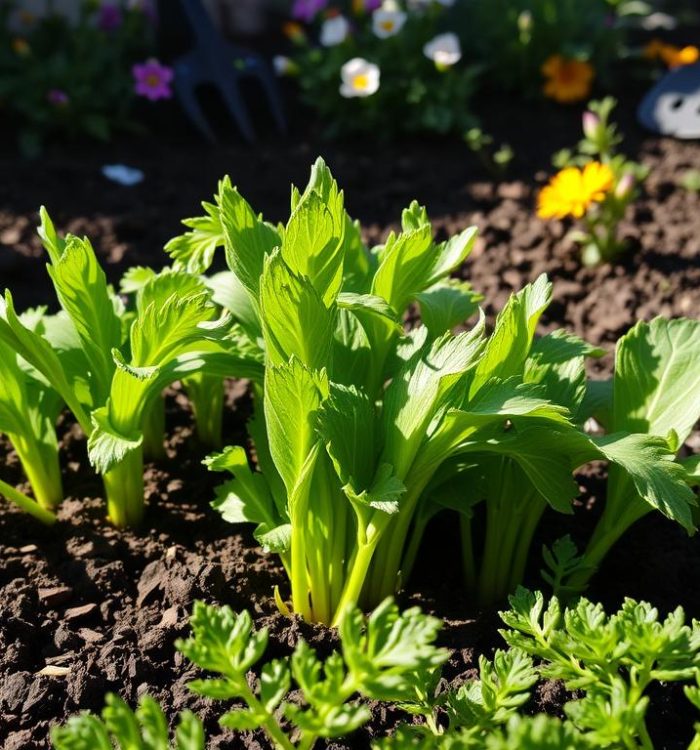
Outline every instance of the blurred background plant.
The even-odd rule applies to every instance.
[[[22,9],[22,3],[8,0],[0,6],[0,109],[3,117],[17,133],[22,152],[29,156],[37,155],[46,141],[56,136],[75,138],[86,136],[107,141],[114,130],[137,127],[132,115],[135,96],[145,94],[136,90],[132,67],[150,57],[154,50],[153,16],[148,0],[110,1],[81,0],[77,16],[72,20],[49,4],[47,13],[36,16]]]
[[[277,71],[297,76],[303,99],[323,118],[329,136],[365,131],[387,139],[399,132],[461,132],[475,125],[470,102],[481,66],[465,62],[450,7],[455,0],[413,0],[404,5],[393,1],[381,3],[376,0],[347,0],[330,6],[326,0],[299,0],[291,6],[292,20],[284,27],[292,49],[289,60],[278,59]]]
[[[627,0],[480,0],[472,0],[460,7],[460,27],[468,34],[471,53],[484,62],[488,83],[498,89],[531,97],[543,95],[561,102],[585,101],[590,95],[594,82],[605,87],[611,83],[613,63],[619,59],[625,36],[623,19],[633,14],[646,14],[650,9],[645,3]]]

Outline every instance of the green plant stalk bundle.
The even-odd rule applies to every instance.
[[[10,351],[19,364],[14,367],[17,385],[9,395],[3,394],[17,415],[29,415],[36,432],[40,425],[43,441],[35,447],[2,419],[6,410],[0,411],[0,429],[12,436],[40,504],[55,506],[62,497],[54,423],[63,404],[68,407],[88,439],[89,460],[103,477],[109,518],[119,527],[140,524],[144,510],[144,441],[150,452],[162,451],[163,419],[161,392],[174,381],[194,379],[205,369],[208,377],[244,376],[253,380],[262,379],[261,365],[240,351],[231,316],[221,313],[201,279],[184,271],[148,272],[137,289],[135,309],[129,311],[108,284],[89,241],[72,236],[59,238],[47,213],[42,209],[41,237],[50,259],[48,269],[61,310],[58,315],[41,318],[38,324],[30,316],[17,316],[9,290],[0,306],[0,346]],[[6,366],[0,376],[9,382]],[[38,387],[43,398],[33,400]],[[215,396],[214,410],[221,403]]]
[[[211,469],[230,472],[234,477],[219,488],[215,505],[227,521],[254,523],[260,545],[279,554],[289,577],[292,609],[306,619],[332,623],[354,602],[370,609],[396,590],[410,573],[423,532],[432,515],[447,508],[464,516],[466,576],[485,605],[501,599],[521,581],[540,516],[547,507],[569,514],[579,489],[571,474],[586,461],[607,460],[612,466],[607,515],[619,536],[634,520],[615,509],[635,506],[635,518],[655,507],[691,531],[694,499],[685,469],[673,459],[681,444],[668,434],[686,439],[685,423],[700,412],[698,384],[692,380],[700,339],[700,326],[692,321],[656,321],[638,326],[620,345],[622,359],[632,350],[638,368],[669,365],[665,342],[673,340],[673,372],[661,378],[662,396],[650,390],[654,384],[623,365],[613,387],[586,380],[585,358],[603,353],[562,330],[536,339],[535,329],[551,298],[551,286],[543,276],[511,297],[488,335],[475,292],[464,282],[448,277],[466,259],[476,235],[473,228],[441,244],[435,243],[425,210],[415,203],[403,212],[401,232],[391,234],[383,245],[368,249],[345,211],[343,197],[324,162],[317,161],[305,191],[292,190],[292,213],[286,225],[272,226],[255,213],[227,178],[221,182],[214,202],[205,204],[206,216],[185,221],[191,230],[167,244],[176,267],[200,274],[210,266],[217,248],[224,247],[230,272],[222,280],[228,287],[227,304],[247,342],[239,347],[264,365],[264,379],[254,387],[254,415],[248,427],[257,462],[252,467],[243,446],[230,447],[206,461]],[[625,390],[656,404],[672,399],[671,381],[693,395],[682,425],[616,418],[608,423],[609,435],[590,437],[581,427],[596,410],[623,414]],[[474,543],[471,517],[485,512],[487,528],[484,549]],[[422,321],[407,332],[401,322],[411,303],[419,308]],[[584,555],[586,574],[600,562],[594,549]],[[457,334],[452,330],[475,316],[476,322]]]

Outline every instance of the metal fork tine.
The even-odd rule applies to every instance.
[[[274,120],[279,130],[285,133],[286,125],[281,101],[275,80],[269,68],[259,55],[249,53],[224,41],[214,26],[200,0],[179,0],[181,9],[189,23],[195,40],[193,51],[175,61],[175,88],[185,110],[199,130],[211,141],[217,140],[197,99],[196,88],[201,82],[214,85],[222,97],[224,104],[245,138],[250,142],[256,141],[256,136],[245,101],[241,95],[239,83],[245,77],[255,78],[263,89]],[[234,63],[238,59],[245,60],[245,66],[237,70]],[[171,13],[173,0],[168,0],[167,4]]]

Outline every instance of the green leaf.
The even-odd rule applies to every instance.
[[[265,263],[265,259],[281,242],[277,231],[257,216],[235,187],[222,183],[218,201],[225,242],[227,264],[248,291],[253,301],[257,301],[259,294],[260,280]]]
[[[558,330],[535,341],[525,364],[524,382],[544,384],[546,395],[552,402],[566,407],[575,418],[585,398],[587,389],[585,366],[585,356],[598,357],[603,355],[605,351],[591,346],[581,339],[562,330]]]
[[[334,215],[320,196],[314,191],[303,198],[292,214],[286,228],[282,245],[281,256],[294,275],[308,279],[325,305],[329,306],[338,294],[343,280],[343,248],[344,214],[341,202],[340,211]]]
[[[90,379],[96,402],[102,403],[106,397],[114,368],[111,351],[122,344],[122,329],[104,273],[88,240],[69,235],[63,243],[59,256],[53,226],[49,224],[40,233],[48,239],[46,246],[52,260],[48,268],[61,306],[71,318],[81,342],[91,370]],[[50,222],[48,215],[44,212],[41,219]]]
[[[403,478],[413,462],[421,444],[425,440],[429,426],[438,413],[447,406],[450,395],[467,371],[475,365],[483,347],[482,326],[478,325],[471,331],[454,336],[447,334],[432,342],[426,342],[416,351],[386,390],[382,418],[384,434],[384,448],[381,461],[394,467],[398,477]],[[414,338],[418,345],[421,328]],[[422,329],[423,338],[427,330]]]
[[[288,663],[284,660],[274,660],[267,663],[261,671],[260,686],[260,697],[263,704],[268,712],[272,712],[277,709],[283,699],[289,691],[291,686],[291,678]]]
[[[152,698],[146,695],[142,698],[136,711],[132,711],[121,698],[113,694],[108,694],[101,719],[87,712],[71,718],[64,726],[52,728],[51,734],[52,746],[58,750],[133,750],[205,750],[205,737],[202,722],[188,711],[182,713],[178,718],[174,745],[170,743],[168,724],[160,705]]]
[[[177,267],[184,268],[191,273],[196,274],[204,273],[211,266],[216,249],[224,246],[225,242],[224,232],[220,215],[221,196],[224,192],[232,189],[230,179],[227,175],[219,183],[215,204],[203,202],[202,206],[205,212],[205,216],[185,219],[181,222],[191,231],[172,239],[166,244],[164,249],[171,257]]]
[[[270,451],[276,466],[285,484],[288,493],[292,492],[297,483],[310,452],[319,439],[316,433],[317,413],[323,400],[328,397],[328,383],[325,374],[312,372],[296,359],[292,359],[288,364],[267,369],[265,379],[265,400],[264,405]]]
[[[211,505],[222,515],[224,520],[230,523],[249,523],[275,525],[280,522],[275,504],[264,476],[258,472],[252,472],[245,451],[241,446],[230,446],[221,453],[209,456],[202,462],[212,471],[229,471],[235,478],[217,487],[215,499]]]
[[[542,313],[550,303],[552,288],[545,275],[541,275],[533,284],[529,284],[516,294],[512,295],[504,308],[498,316],[494,332],[488,340],[484,354],[477,367],[470,388],[470,395],[472,396],[491,378],[495,376],[503,380],[515,375],[521,374],[532,345],[537,324]]]
[[[58,354],[45,339],[22,324],[16,314],[10,292],[6,291],[4,301],[0,298],[0,339],[38,371],[58,392],[75,416],[86,433],[91,432],[91,421],[79,399],[73,386],[64,370]]]
[[[287,363],[292,355],[312,370],[320,370],[329,364],[336,318],[333,309],[327,307],[308,279],[296,276],[287,266],[279,253],[273,253],[266,261],[260,291],[261,318],[269,363],[276,366]]]
[[[611,430],[644,433],[666,437],[672,429],[677,433],[679,442],[683,443],[700,417],[700,321],[686,319],[668,320],[657,318],[650,323],[640,322],[618,343],[614,384],[614,403]]]
[[[217,673],[228,679],[233,687],[246,685],[246,673],[261,658],[267,647],[268,633],[265,628],[255,632],[250,614],[246,610],[238,614],[228,607],[215,607],[196,601],[190,621],[192,636],[185,640],[181,639],[176,642],[176,648],[189,660],[203,669]]]
[[[695,526],[692,516],[692,509],[697,504],[695,496],[686,483],[686,473],[682,466],[674,461],[675,457],[666,440],[651,435],[633,434],[624,436],[614,435],[593,439],[603,456],[622,469],[632,482],[639,497],[646,503],[680,524],[691,533]],[[630,488],[626,482],[611,478],[608,487],[608,503],[612,503],[617,507],[625,507],[634,498],[628,494]]]
[[[478,311],[478,304],[484,296],[474,291],[469,283],[453,279],[439,283],[416,295],[416,299],[420,305],[421,319],[433,337],[437,337],[463,323]]]
[[[441,625],[440,621],[424,614],[417,608],[411,608],[401,613],[394,602],[388,599],[375,609],[366,622],[359,611],[353,608],[341,619],[339,628],[344,658],[349,671],[362,694],[375,700],[394,701],[412,701],[416,696],[416,692],[426,681],[426,676],[447,660],[449,652],[434,645]]]
[[[261,717],[249,710],[243,709],[238,709],[227,712],[220,718],[219,722],[221,726],[239,732],[256,730],[261,724]]]
[[[371,293],[384,299],[398,314],[402,314],[416,294],[432,284],[426,282],[434,263],[434,244],[432,238],[432,229],[429,224],[417,229],[397,236],[392,233],[388,238],[381,257],[381,261],[373,280]]]

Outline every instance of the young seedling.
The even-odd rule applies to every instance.
[[[358,609],[347,610],[339,628],[341,650],[332,654],[324,663],[303,640],[298,643],[291,658],[267,662],[252,682],[248,673],[262,659],[269,637],[266,629],[255,631],[248,612],[235,613],[228,607],[218,608],[196,603],[191,619],[192,637],[177,642],[177,647],[192,663],[218,676],[194,681],[189,686],[195,693],[217,700],[239,699],[244,705],[224,714],[220,720],[222,726],[239,731],[263,730],[276,750],[311,750],[320,738],[335,738],[348,735],[371,719],[369,709],[358,698],[400,703],[418,701],[433,673],[447,660],[449,652],[433,645],[442,622],[413,608],[401,614],[394,603],[387,600],[366,620]],[[291,689],[299,690],[300,700],[288,701]]]
[[[50,523],[54,520],[53,512],[63,498],[63,492],[55,424],[62,406],[61,399],[53,388],[8,346],[0,340],[0,433],[6,434],[17,453],[32,489],[34,499],[27,497],[5,482],[0,482],[0,493],[43,522]],[[54,318],[45,317],[42,310],[26,313],[22,319],[35,330],[45,331],[48,324],[54,333],[60,333],[61,321]],[[4,309],[0,301],[0,327],[3,321]]]
[[[136,711],[132,711],[120,697],[109,693],[101,718],[86,712],[72,718],[63,726],[53,728],[51,732],[52,747],[56,750],[205,750],[205,736],[202,722],[188,710],[179,715],[172,745],[167,720],[162,709],[154,699],[146,695],[142,698]]]
[[[608,616],[602,607],[582,598],[575,607],[563,611],[557,599],[553,597],[546,606],[541,594],[520,589],[510,600],[511,610],[500,614],[509,630],[500,631],[508,644],[543,662],[539,669],[542,676],[563,681],[568,690],[582,692],[583,696],[566,703],[565,713],[576,728],[598,747],[616,747],[654,749],[645,721],[649,703],[648,690],[654,683],[685,682],[696,678],[700,667],[700,622],[686,625],[683,610],[679,608],[660,621],[658,611],[646,603],[627,599],[616,614]]]

